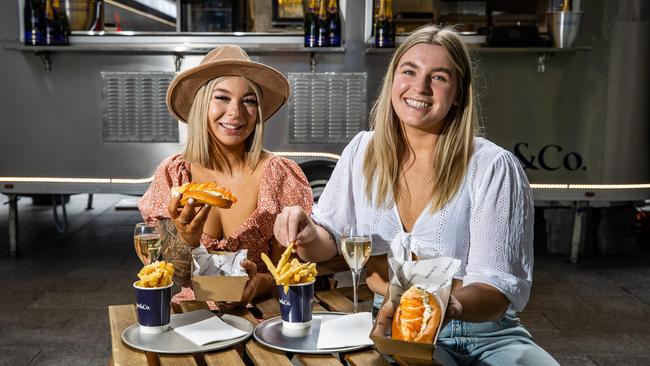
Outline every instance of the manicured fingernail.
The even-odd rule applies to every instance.
[[[176,197],[180,197],[182,194],[181,192],[174,190],[172,192],[172,196],[178,198]]]
[[[195,200],[193,198],[189,198],[188,202],[190,205],[194,204]]]

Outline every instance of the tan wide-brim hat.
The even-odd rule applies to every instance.
[[[210,80],[223,76],[243,76],[257,84],[260,89],[262,116],[265,122],[276,113],[287,100],[290,94],[289,84],[285,76],[275,69],[266,65],[251,61],[246,52],[237,46],[225,45],[209,52],[202,60],[199,65],[179,73],[172,81],[167,89],[166,103],[171,114],[180,121],[186,122],[195,96],[200,87]]]

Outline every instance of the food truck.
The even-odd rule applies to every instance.
[[[66,10],[71,30],[68,45],[32,45],[26,39],[24,10],[29,0],[0,1],[0,61],[0,92],[2,103],[0,143],[0,192],[9,197],[10,251],[16,252],[17,198],[22,196],[112,193],[142,195],[157,165],[167,156],[182,151],[186,138],[185,126],[170,116],[164,101],[167,86],[176,73],[198,64],[203,54],[222,44],[238,44],[255,60],[275,67],[289,78],[292,94],[287,104],[268,122],[264,146],[268,150],[299,162],[318,198],[344,146],[359,131],[368,129],[368,116],[394,48],[375,48],[373,26],[380,0],[338,0],[342,29],[340,47],[304,47],[304,18],[308,3],[300,1],[234,0],[229,1],[145,0],[59,1]],[[558,45],[551,38],[551,13],[558,1],[440,1],[405,0],[392,2],[397,44],[413,28],[432,22],[461,25],[466,42],[471,45],[479,81],[477,88],[485,137],[516,154],[527,174],[538,206],[570,205],[579,220],[584,205],[610,205],[616,201],[631,206],[650,197],[650,122],[648,101],[648,22],[643,20],[643,7],[634,1],[573,1],[573,11],[580,14],[572,46]],[[580,224],[573,225],[573,243],[580,239]]]

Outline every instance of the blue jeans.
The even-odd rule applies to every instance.
[[[509,311],[497,322],[472,323],[456,320],[452,320],[440,331],[434,356],[436,360],[444,365],[518,365],[535,366],[560,365],[555,359],[534,342],[529,332],[524,328],[514,312]]]

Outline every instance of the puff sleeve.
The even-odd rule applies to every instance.
[[[355,197],[355,184],[362,187],[364,180],[362,176],[355,177],[355,164],[362,164],[363,152],[359,150],[363,140],[367,140],[371,137],[371,132],[360,132],[355,136],[345,148],[330,177],[320,197],[319,201],[314,207],[314,211],[312,215],[313,221],[327,230],[335,239],[337,243],[341,242],[339,234],[344,226],[356,222],[356,202],[355,198],[363,200],[366,197]]]
[[[532,281],[533,259],[533,237],[534,207],[532,193],[526,176],[518,161],[511,153],[503,150],[494,156],[493,160],[479,169],[471,184],[472,194],[472,204],[470,216],[470,244],[465,275],[462,284],[481,283],[492,285],[503,293],[511,303],[510,307],[516,311],[522,311],[529,298]]]
[[[189,164],[183,159],[182,154],[177,154],[165,159],[156,169],[153,180],[145,193],[139,201],[138,207],[145,222],[149,222],[165,218],[169,218],[168,205],[171,194],[171,187],[179,186],[191,180],[190,175]]]

